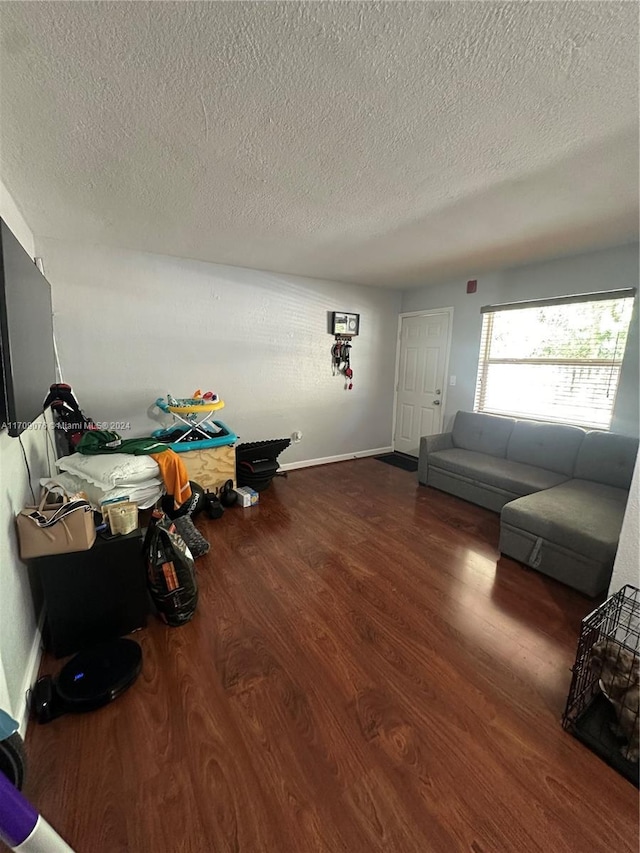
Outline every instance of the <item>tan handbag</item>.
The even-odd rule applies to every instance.
[[[38,557],[87,550],[93,546],[96,536],[92,507],[86,500],[78,498],[71,500],[65,495],[55,503],[46,503],[50,493],[45,487],[39,506],[25,507],[16,517],[17,529],[21,559],[28,560]]]

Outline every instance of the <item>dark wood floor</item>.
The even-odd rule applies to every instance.
[[[112,705],[87,716],[64,717],[47,726],[31,726],[26,740],[32,773],[25,792],[79,853],[224,853],[375,853],[500,853],[538,851],[585,853],[637,851],[637,790],[566,733],[560,726],[581,619],[594,604],[563,586],[498,556],[498,516],[437,491],[416,487],[414,475],[370,459],[296,471],[274,483],[255,508],[229,510],[221,521],[198,523],[212,543],[210,555],[198,561],[201,598],[196,618],[187,626],[171,629],[156,621],[136,635],[144,651],[144,672],[133,688]],[[61,665],[45,658],[44,672]]]

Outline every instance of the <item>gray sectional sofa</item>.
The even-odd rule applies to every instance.
[[[500,513],[500,551],[591,596],[596,596],[608,587],[638,448],[638,439],[565,425],[527,421],[468,412],[457,412],[451,433],[421,437],[418,474],[419,482],[450,493]]]

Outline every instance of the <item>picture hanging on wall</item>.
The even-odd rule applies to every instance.
[[[341,312],[333,312],[332,317],[332,334],[337,335],[344,335],[357,336],[359,333],[359,321],[360,315],[351,313]]]

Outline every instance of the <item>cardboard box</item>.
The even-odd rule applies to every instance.
[[[242,487],[236,487],[235,490],[238,496],[238,505],[246,508],[247,507],[257,504],[259,501],[259,495],[256,491],[249,487],[244,486]]]

